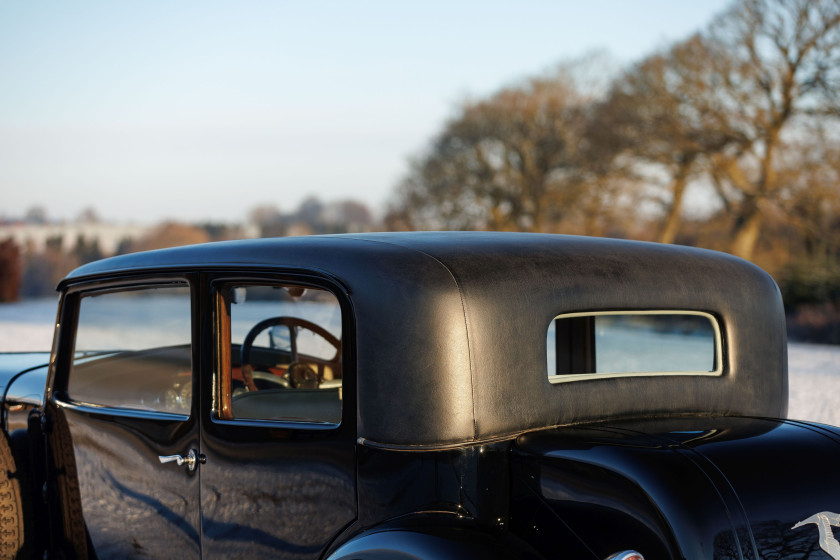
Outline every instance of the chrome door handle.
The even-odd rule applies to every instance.
[[[186,457],[179,455],[159,456],[159,460],[162,464],[171,462],[175,462],[178,467],[186,464],[189,472],[194,472],[198,463],[205,463],[206,458],[202,455],[200,455],[193,449],[191,449]]]

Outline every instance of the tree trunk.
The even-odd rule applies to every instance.
[[[665,224],[657,239],[661,243],[674,243],[679,230],[681,219],[681,211],[690,163],[681,165],[672,183],[671,189],[673,198],[665,220]]]
[[[730,253],[747,260],[751,260],[759,237],[762,223],[762,215],[759,209],[757,200],[753,197],[746,198],[740,208],[732,230],[732,240],[730,246]]]

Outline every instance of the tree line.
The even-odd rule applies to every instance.
[[[139,237],[122,239],[113,252],[107,253],[101,249],[99,240],[79,235],[67,241],[61,233],[47,239],[43,247],[20,246],[12,239],[0,240],[0,302],[13,302],[22,299],[54,295],[58,282],[74,268],[105,257],[169,247],[235,239],[257,235],[263,237],[368,231],[377,227],[370,211],[363,203],[352,200],[325,202],[314,196],[309,196],[294,210],[284,213],[274,204],[263,204],[252,209],[248,217],[249,225],[255,226],[246,231],[241,225],[210,223],[189,224],[176,222],[164,222],[150,229],[146,234]],[[45,225],[50,223],[44,208],[36,207],[27,212],[23,222],[35,225]],[[100,221],[94,209],[87,209],[78,219],[82,222],[88,223]]]
[[[739,0],[694,35],[659,50],[618,73],[596,88],[589,78],[609,71],[595,58],[564,64],[551,74],[524,80],[484,98],[465,102],[424,151],[410,162],[410,170],[396,189],[385,223],[389,229],[461,229],[555,232],[622,237],[695,245],[726,251],[760,264],[777,278],[791,307],[817,303],[834,323],[832,336],[840,339],[840,157],[840,0]]]

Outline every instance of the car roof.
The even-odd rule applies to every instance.
[[[181,247],[115,257],[80,267],[63,281],[63,285],[89,278],[148,271],[206,269],[303,270],[332,277],[344,287],[353,309],[358,396],[358,435],[368,444],[421,449],[489,441],[538,428],[627,417],[696,414],[784,416],[787,410],[787,364],[784,314],[777,286],[768,275],[750,263],[725,254],[695,248],[621,240],[542,234],[483,232],[416,232],[360,234],[246,240]],[[724,373],[719,376],[672,376],[598,379],[551,385],[546,374],[546,332],[551,321],[559,314],[588,311],[665,309],[702,311],[715,317],[722,324]]]

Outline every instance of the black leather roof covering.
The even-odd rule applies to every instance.
[[[531,234],[450,232],[301,237],[227,242],[128,255],[94,263],[73,271],[67,281],[87,276],[146,269],[274,266],[325,271],[342,282],[350,292],[356,323],[358,391],[358,435],[373,444],[428,447],[487,440],[541,427],[626,417],[696,414],[746,415],[784,417],[787,411],[787,358],[783,307],[775,282],[759,268],[729,255],[686,247],[604,239]],[[546,330],[554,316],[575,311],[693,309],[714,314],[723,328],[724,375],[617,378],[550,384],[546,372]]]

